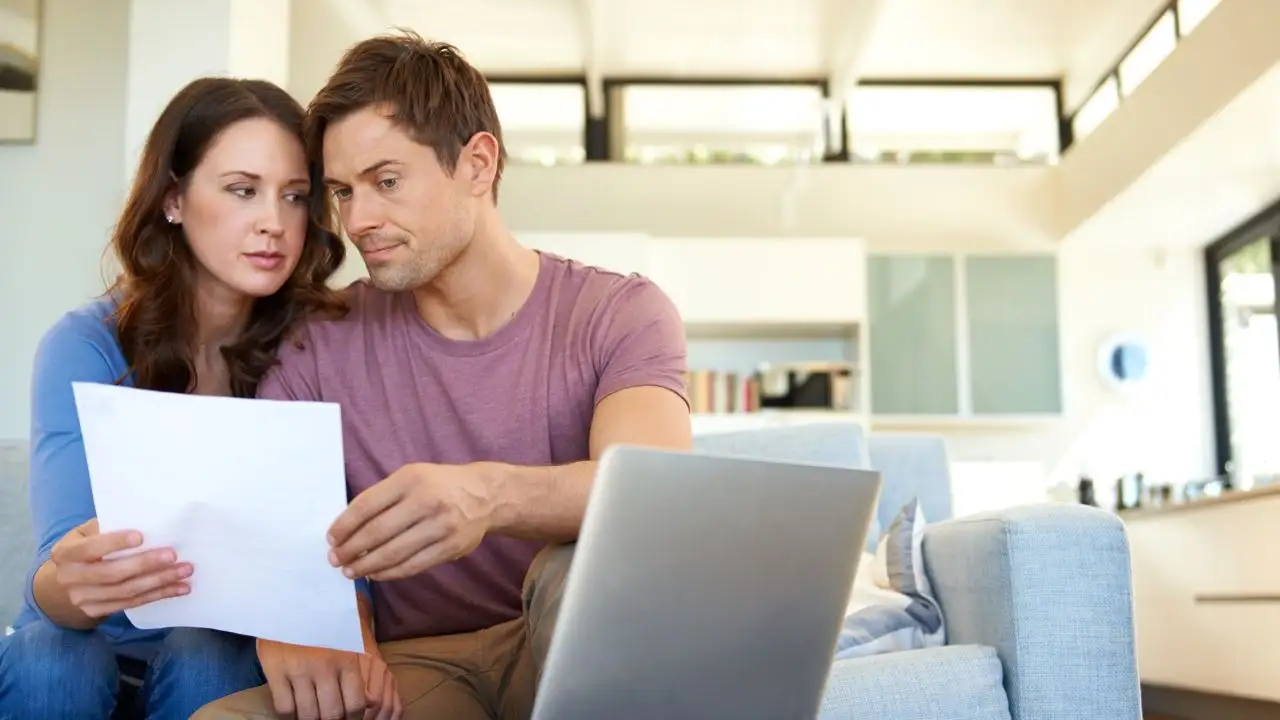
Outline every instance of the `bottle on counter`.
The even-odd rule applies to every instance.
[[[1080,504],[1089,506],[1098,507],[1098,505],[1095,494],[1095,489],[1093,480],[1087,476],[1081,476],[1078,485],[1078,498]]]

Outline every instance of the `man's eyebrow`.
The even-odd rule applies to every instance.
[[[218,176],[221,178],[225,178],[233,176],[237,176],[256,181],[262,181],[262,176],[256,173],[240,170],[226,171]],[[292,185],[307,184],[310,180],[307,178],[294,178],[287,181],[285,185]]]
[[[356,177],[365,177],[377,172],[385,167],[392,165],[399,164],[398,161],[390,159],[384,159],[373,164],[360,171]],[[324,177],[324,184],[329,185],[344,185],[345,183],[339,180],[329,177]]]

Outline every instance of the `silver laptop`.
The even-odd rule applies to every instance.
[[[568,577],[536,700],[533,720],[812,720],[818,711],[860,555],[879,497],[881,482],[878,472],[629,447],[611,447],[602,458]]]

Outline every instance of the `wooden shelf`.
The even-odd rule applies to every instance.
[[[923,430],[930,429],[949,430],[970,428],[986,430],[994,428],[1037,430],[1048,424],[1061,420],[1063,416],[1056,414],[1012,414],[1008,415],[871,415],[870,422],[874,429],[906,429]]]
[[[691,339],[732,339],[765,341],[770,340],[851,340],[857,337],[861,325],[851,323],[803,322],[779,322],[758,323],[740,322],[719,323],[711,322],[685,322],[686,335]]]

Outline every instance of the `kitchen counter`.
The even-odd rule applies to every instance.
[[[1226,492],[1217,496],[1209,496],[1165,505],[1144,507],[1119,512],[1120,516],[1126,521],[1208,508],[1230,503],[1242,502],[1280,495],[1280,483],[1274,483],[1247,490],[1237,490]]]

